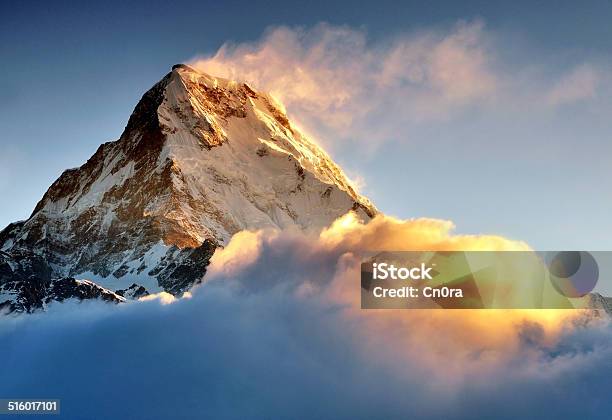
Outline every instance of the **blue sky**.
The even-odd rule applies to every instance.
[[[610,62],[612,4],[592,1],[577,8],[574,2],[378,2],[357,6],[350,2],[291,3],[285,2],[107,2],[80,8],[67,3],[25,2],[0,5],[0,93],[1,146],[0,163],[0,226],[27,217],[46,189],[64,169],[83,164],[101,143],[118,138],[138,98],[170,69],[171,64],[212,55],[226,42],[253,47],[268,42],[265,34],[282,25],[294,32],[297,25],[309,34],[321,21],[333,28],[343,28],[364,39],[363,52],[370,54],[432,36],[438,43],[460,32],[461,25],[477,28],[474,52],[484,54],[483,74],[495,78],[495,91],[480,95],[431,117],[413,117],[421,102],[399,96],[362,115],[336,133],[333,126],[316,127],[318,120],[288,105],[289,114],[309,120],[308,130],[315,133],[349,174],[365,181],[363,191],[384,211],[402,218],[427,216],[454,220],[459,233],[495,233],[526,241],[539,249],[611,249],[612,163],[610,80]],[[405,114],[386,111],[408,103]],[[350,105],[356,107],[365,95],[357,95]],[[380,135],[370,143],[372,132]]]

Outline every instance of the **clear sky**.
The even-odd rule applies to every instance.
[[[347,101],[323,108],[328,115],[335,109],[353,116],[339,126],[319,119],[300,108],[299,98],[289,101],[288,111],[318,137],[350,175],[365,181],[362,191],[383,211],[399,217],[435,217],[453,220],[459,233],[495,233],[524,240],[541,249],[612,249],[612,188],[612,102],[611,98],[612,4],[608,2],[491,2],[487,1],[369,2],[358,5],[349,1],[299,2],[275,1],[155,2],[99,2],[80,7],[61,2],[23,2],[0,4],[0,225],[27,218],[42,194],[64,169],[82,165],[101,143],[118,138],[138,98],[170,69],[172,64],[213,55],[226,41],[238,46],[227,54],[230,62],[239,61],[240,46],[257,51],[271,43],[269,34],[281,25],[306,35],[298,37],[299,55],[280,47],[278,54],[291,56],[286,65],[308,65],[316,38],[340,28],[348,32],[335,43],[354,42],[356,46],[331,45],[332,69],[377,69],[379,60],[389,64],[394,90],[374,89],[372,80],[362,75],[346,80],[346,86],[360,94],[350,94]]]

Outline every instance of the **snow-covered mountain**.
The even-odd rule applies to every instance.
[[[377,211],[368,200],[357,193],[341,170],[324,151],[295,129],[279,106],[267,95],[255,91],[246,84],[214,77],[196,71],[185,65],[176,65],[163,79],[146,92],[134,110],[121,137],[116,141],[103,144],[83,166],[65,171],[50,187],[27,220],[13,223],[0,233],[0,305],[19,311],[31,311],[57,298],[53,291],[61,278],[62,297],[87,297],[86,288],[92,297],[105,296],[111,301],[165,290],[174,294],[182,293],[200,280],[215,249],[227,243],[234,233],[246,229],[298,227],[307,230],[321,229],[352,208],[364,218],[371,218]]]

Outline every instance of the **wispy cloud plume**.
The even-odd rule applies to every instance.
[[[270,93],[284,103],[290,112],[311,131],[324,135],[333,132],[335,136],[350,137],[356,127],[373,136],[378,136],[377,130],[389,120],[407,118],[413,119],[442,118],[460,107],[486,100],[497,90],[497,79],[490,67],[490,56],[482,23],[460,23],[447,32],[433,31],[398,37],[390,42],[370,44],[364,31],[322,24],[309,29],[281,27],[269,30],[260,42],[234,45],[226,43],[214,56],[195,59],[192,64],[202,70],[219,76],[247,81]],[[374,114],[383,119],[375,131],[360,122],[365,118]]]
[[[508,41],[489,32],[481,21],[458,23],[452,27],[398,35],[386,40],[371,41],[364,30],[322,24],[309,28],[278,27],[270,29],[258,42],[223,45],[214,55],[195,58],[192,65],[211,74],[246,81],[270,93],[285,105],[291,117],[329,146],[341,140],[357,142],[366,147],[375,147],[377,143],[397,137],[416,124],[446,121],[474,109],[502,114],[519,110],[530,113],[570,103],[592,99],[604,79],[602,70],[596,65],[586,62],[565,70],[547,64],[545,57],[522,57],[530,71],[521,71],[504,53]]]

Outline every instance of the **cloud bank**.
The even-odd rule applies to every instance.
[[[158,299],[117,306],[91,302],[53,305],[48,313],[0,321],[0,359],[3,363],[0,395],[22,397],[38,395],[61,398],[64,417],[111,418],[115,417],[150,418],[247,418],[258,417],[291,418],[466,418],[481,417],[512,418],[537,414],[539,418],[604,417],[611,407],[606,389],[612,352],[610,327],[604,322],[572,313],[515,311],[361,311],[358,302],[360,254],[392,246],[396,249],[526,249],[526,244],[492,236],[453,236],[451,222],[427,219],[399,220],[382,216],[365,226],[349,213],[319,235],[275,231],[241,232],[212,261],[206,283],[194,291],[192,298],[168,302]]]

